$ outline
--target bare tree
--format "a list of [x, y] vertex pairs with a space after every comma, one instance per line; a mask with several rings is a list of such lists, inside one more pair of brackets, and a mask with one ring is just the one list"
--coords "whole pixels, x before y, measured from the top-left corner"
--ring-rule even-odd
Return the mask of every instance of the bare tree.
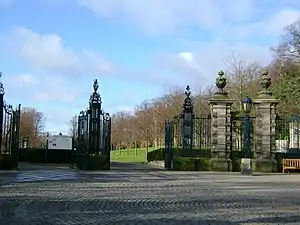
[[247, 96], [255, 97], [260, 89], [259, 82], [259, 78], [263, 69], [258, 63], [254, 62], [247, 62], [243, 59], [237, 54], [233, 53], [231, 58], [226, 62], [227, 66], [226, 74], [228, 78], [228, 82], [227, 89], [231, 97], [236, 100], [236, 106], [240, 111], [242, 106], [241, 101]]
[[43, 146], [42, 134], [44, 130], [46, 118], [44, 117], [43, 113], [34, 108], [23, 108], [21, 113], [20, 130], [20, 138], [27, 137], [29, 138], [29, 146], [32, 147], [39, 147]]
[[76, 114], [75, 117], [74, 115], [70, 121], [69, 135], [75, 137], [77, 136], [78, 132], [78, 117]]
[[272, 48], [272, 49], [280, 59], [292, 59], [298, 62], [299, 62], [300, 58], [300, 20], [299, 20], [294, 23], [286, 27], [281, 37], [281, 42], [277, 46]]

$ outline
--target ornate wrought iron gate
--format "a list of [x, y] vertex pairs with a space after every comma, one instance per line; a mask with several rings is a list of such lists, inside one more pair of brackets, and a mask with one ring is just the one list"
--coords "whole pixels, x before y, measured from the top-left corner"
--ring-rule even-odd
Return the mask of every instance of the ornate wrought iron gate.
[[78, 125], [77, 146], [74, 159], [75, 160], [74, 164], [76, 164], [77, 168], [83, 169], [87, 169], [88, 163], [88, 157], [92, 155], [103, 155], [108, 161], [104, 163], [109, 167], [105, 169], [110, 169], [110, 160], [111, 138], [111, 118], [108, 113], [104, 112], [101, 107], [101, 99], [99, 94], [97, 91], [99, 86], [97, 80], [95, 80], [94, 85], [94, 91], [90, 98], [89, 108], [85, 111], [81, 111], [78, 117]]
[[232, 112], [231, 115], [231, 133], [230, 150], [229, 152], [235, 151], [241, 152], [241, 156], [239, 157], [243, 157], [243, 154], [245, 154], [244, 149], [244, 129], [249, 130], [246, 132], [250, 132], [250, 144], [249, 142], [251, 156], [253, 156], [255, 149], [256, 140], [255, 137], [255, 121], [256, 117], [254, 116], [250, 116], [250, 127], [248, 128], [245, 127], [245, 118], [243, 115], [238, 116], [236, 112]]
[[175, 157], [201, 157], [207, 157], [206, 153], [210, 153], [211, 141], [211, 119], [210, 115], [201, 117], [196, 117], [193, 110], [193, 104], [190, 96], [191, 94], [189, 85], [187, 87], [185, 93], [186, 96], [184, 101], [182, 113], [178, 116], [174, 117], [172, 121], [165, 121], [165, 148], [164, 153], [165, 165], [165, 169], [169, 170], [173, 168], [173, 161]]
[[281, 115], [277, 115], [276, 118], [276, 127], [275, 131], [276, 133], [276, 137], [275, 141], [276, 145], [275, 147], [277, 152], [282, 152], [293, 151], [297, 152], [300, 148], [300, 116], [298, 115], [289, 116]]
[[[20, 124], [21, 105], [19, 105], [17, 109], [13, 109], [13, 106], [8, 104], [4, 101], [4, 94], [5, 94], [3, 85], [0, 81], [0, 155], [3, 155], [5, 157], [9, 157], [10, 167], [16, 168], [18, 167], [19, 149]], [[0, 77], [3, 75], [0, 73]]]

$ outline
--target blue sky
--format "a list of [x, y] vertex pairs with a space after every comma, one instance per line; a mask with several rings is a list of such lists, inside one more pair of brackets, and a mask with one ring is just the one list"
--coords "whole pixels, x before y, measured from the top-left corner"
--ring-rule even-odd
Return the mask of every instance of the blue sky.
[[225, 63], [230, 57], [233, 51], [248, 61], [257, 61], [264, 65], [271, 60], [270, 46], [275, 45], [283, 28], [297, 20], [300, 15], [300, 2], [293, 0], [280, 1], [262, 0], [171, 0], [35, 0], [0, 0], [0, 70], [4, 74], [1, 79], [6, 90], [5, 99], [11, 104], [35, 107], [47, 117], [46, 130], [55, 133], [68, 131], [70, 118], [81, 110], [87, 107], [92, 88], [93, 79], [98, 78], [104, 109], [108, 112], [112, 113], [125, 109], [131, 109], [144, 100], [158, 96], [174, 87], [189, 84], [193, 87], [204, 87], [213, 82], [218, 71], [225, 68]]

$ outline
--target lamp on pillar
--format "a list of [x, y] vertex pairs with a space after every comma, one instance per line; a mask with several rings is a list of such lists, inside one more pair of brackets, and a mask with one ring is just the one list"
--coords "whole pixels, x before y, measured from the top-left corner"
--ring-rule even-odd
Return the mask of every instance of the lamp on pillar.
[[100, 95], [98, 91], [99, 86], [97, 78], [96, 80], [95, 78], [93, 86], [94, 91], [90, 97], [89, 106], [89, 112], [90, 116], [89, 123], [89, 154], [99, 154], [100, 150], [100, 116], [102, 112], [101, 111], [101, 105], [102, 103]]
[[250, 141], [251, 137], [251, 130], [250, 113], [252, 106], [252, 102], [251, 98], [247, 97], [242, 101], [242, 104], [245, 115], [244, 118], [244, 124], [243, 143], [242, 155], [241, 164], [241, 173], [244, 175], [248, 174], [252, 174], [252, 170], [251, 153], [251, 145]]
[[244, 112], [247, 114], [249, 114], [252, 108], [252, 99], [248, 97], [246, 97], [242, 102]]
[[193, 143], [193, 130], [194, 114], [194, 110], [193, 112], [194, 107], [192, 102], [191, 95], [190, 87], [191, 86], [187, 85], [185, 93], [185, 97], [186, 96], [184, 100], [183, 109], [180, 117], [181, 123], [181, 129], [182, 143], [182, 147], [183, 151], [190, 150], [192, 149]]
[[[103, 135], [102, 133], [103, 137], [102, 136], [103, 140], [102, 145], [103, 152], [104, 154], [108, 154], [109, 156], [109, 152], [111, 148], [110, 137], [110, 132], [111, 126], [110, 128], [111, 119], [111, 115], [110, 117], [109, 113], [104, 113], [103, 111]], [[105, 141], [106, 140], [108, 141]]]

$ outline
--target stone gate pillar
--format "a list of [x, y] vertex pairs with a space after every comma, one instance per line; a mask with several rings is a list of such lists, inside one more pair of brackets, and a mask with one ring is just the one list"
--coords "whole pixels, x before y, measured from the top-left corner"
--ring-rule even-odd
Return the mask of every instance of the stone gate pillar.
[[211, 153], [212, 157], [211, 162], [211, 166], [212, 170], [223, 171], [232, 171], [232, 162], [230, 158], [231, 144], [231, 108], [234, 101], [228, 97], [228, 93], [224, 89], [226, 85], [226, 78], [223, 71], [220, 71], [216, 80], [216, 85], [219, 90], [215, 93], [213, 97], [209, 102], [211, 109], [212, 122], [211, 125], [211, 134], [212, 146]]
[[271, 79], [268, 75], [268, 71], [263, 71], [260, 81], [260, 84], [262, 88], [257, 98], [253, 100], [255, 111], [255, 117], [256, 115], [255, 124], [255, 134], [254, 138], [255, 144], [255, 149], [253, 162], [253, 170], [263, 172], [276, 172], [277, 168], [277, 163], [275, 159], [276, 147], [276, 134], [275, 130], [276, 126], [275, 119], [276, 121], [276, 106], [279, 101], [274, 97], [269, 89], [271, 83]]

